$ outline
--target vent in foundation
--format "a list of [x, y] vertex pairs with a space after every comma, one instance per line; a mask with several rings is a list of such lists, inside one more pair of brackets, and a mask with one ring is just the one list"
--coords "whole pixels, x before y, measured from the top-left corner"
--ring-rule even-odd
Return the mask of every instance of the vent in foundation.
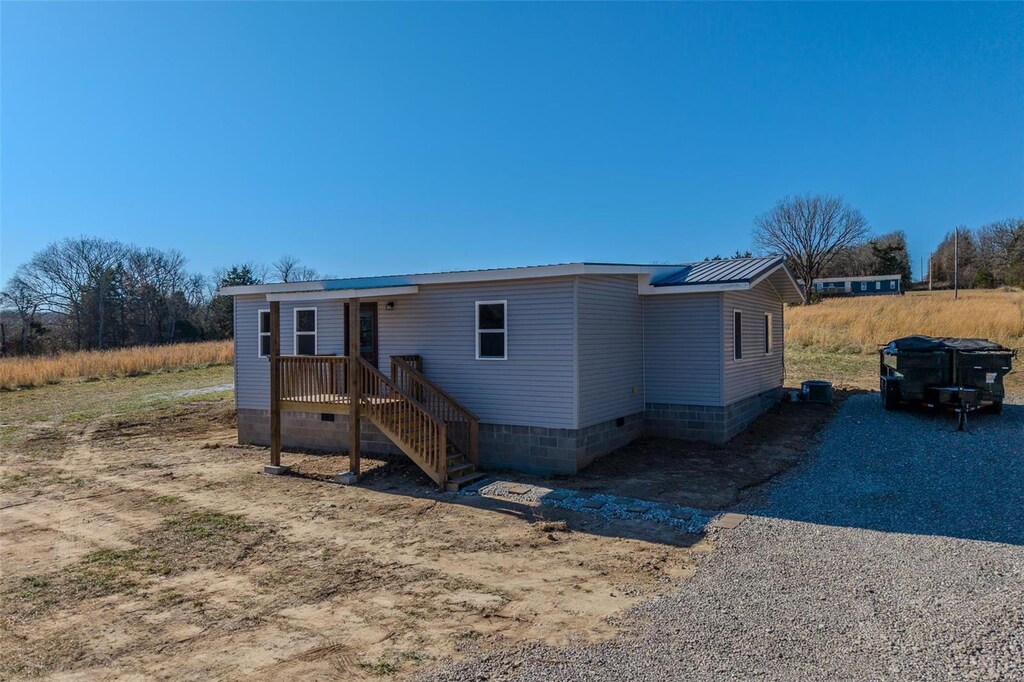
[[335, 414], [331, 413], [321, 413], [320, 416], [321, 421], [330, 422], [335, 421]]
[[623, 427], [625, 424], [625, 419], [624, 417], [620, 417], [616, 419], [616, 426], [619, 427]]

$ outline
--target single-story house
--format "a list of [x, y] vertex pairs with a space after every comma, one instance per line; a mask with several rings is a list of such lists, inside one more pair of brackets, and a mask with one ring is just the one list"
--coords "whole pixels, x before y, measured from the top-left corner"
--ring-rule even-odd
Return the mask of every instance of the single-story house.
[[868, 295], [898, 295], [903, 293], [901, 275], [897, 274], [887, 275], [817, 278], [813, 280], [813, 287], [814, 291], [824, 296], [834, 296], [851, 295], [855, 296]]
[[[574, 474], [595, 459], [643, 435], [726, 442], [780, 398], [783, 379], [783, 304], [802, 302], [801, 289], [781, 258], [770, 257], [665, 265], [586, 263], [225, 287], [219, 293], [234, 297], [235, 388], [239, 442], [272, 445], [272, 465], [278, 467], [280, 446], [325, 450], [405, 452], [442, 486], [476, 472], [476, 465], [538, 473]], [[351, 473], [358, 475], [358, 458], [355, 454]]]

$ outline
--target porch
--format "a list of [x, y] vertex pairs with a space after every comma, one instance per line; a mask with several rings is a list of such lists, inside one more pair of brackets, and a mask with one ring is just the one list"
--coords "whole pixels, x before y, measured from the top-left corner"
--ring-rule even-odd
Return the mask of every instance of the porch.
[[[351, 483], [358, 480], [360, 473], [360, 420], [365, 418], [411, 459], [441, 488], [456, 489], [477, 479], [479, 419], [423, 374], [423, 358], [415, 355], [391, 355], [388, 377], [376, 367], [376, 325], [373, 319], [368, 341], [366, 315], [346, 315], [346, 355], [280, 355], [280, 302], [270, 300], [270, 462], [264, 471], [276, 474], [289, 470], [281, 464], [281, 415], [284, 411], [347, 415], [349, 420], [349, 470], [338, 474], [339, 482]], [[346, 300], [352, 310], [364, 311], [357, 297]]]

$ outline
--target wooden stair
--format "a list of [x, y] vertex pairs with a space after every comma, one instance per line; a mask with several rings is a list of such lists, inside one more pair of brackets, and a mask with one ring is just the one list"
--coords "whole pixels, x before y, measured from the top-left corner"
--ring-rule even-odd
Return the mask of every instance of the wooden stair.
[[446, 468], [448, 477], [445, 487], [448, 491], [456, 491], [483, 478], [484, 474], [478, 471], [475, 463], [470, 461], [449, 442]]
[[455, 491], [484, 477], [476, 470], [478, 422], [475, 416], [434, 385], [402, 358], [392, 357], [392, 378], [388, 378], [364, 359], [359, 359], [358, 367], [361, 390], [360, 411], [444, 490]]

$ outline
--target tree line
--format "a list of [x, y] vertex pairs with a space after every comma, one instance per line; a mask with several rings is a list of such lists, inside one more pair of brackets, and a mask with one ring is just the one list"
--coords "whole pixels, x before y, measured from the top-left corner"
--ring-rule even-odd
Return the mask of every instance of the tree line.
[[1024, 287], [1024, 218], [1015, 218], [988, 224], [975, 230], [965, 227], [959, 227], [948, 232], [930, 259], [930, 272], [933, 284], [939, 286], [952, 286], [954, 279], [954, 258], [956, 262], [956, 278], [961, 288], [992, 288], [1000, 286], [1013, 286]]
[[[872, 237], [868, 223], [862, 212], [837, 196], [808, 194], [783, 198], [771, 209], [755, 219], [753, 238], [757, 251], [784, 255], [790, 267], [803, 284], [805, 299], [810, 302], [813, 297], [812, 281], [822, 277], [845, 277], [900, 274], [905, 289], [912, 282], [911, 262], [905, 234], [899, 230]], [[959, 285], [965, 287], [1024, 286], [1024, 218], [1013, 218], [990, 224], [973, 231], [965, 227], [949, 232], [931, 258], [930, 272], [935, 285], [952, 284], [955, 250]]]
[[66, 350], [96, 350], [131, 346], [231, 338], [233, 318], [231, 298], [216, 296], [219, 286], [319, 279], [321, 275], [288, 255], [269, 265], [248, 263], [234, 265], [214, 272], [211, 277], [189, 271], [185, 257], [179, 251], [145, 248], [123, 242], [91, 237], [76, 237], [52, 243], [17, 268], [0, 292], [0, 355], [23, 355], [51, 353]]

